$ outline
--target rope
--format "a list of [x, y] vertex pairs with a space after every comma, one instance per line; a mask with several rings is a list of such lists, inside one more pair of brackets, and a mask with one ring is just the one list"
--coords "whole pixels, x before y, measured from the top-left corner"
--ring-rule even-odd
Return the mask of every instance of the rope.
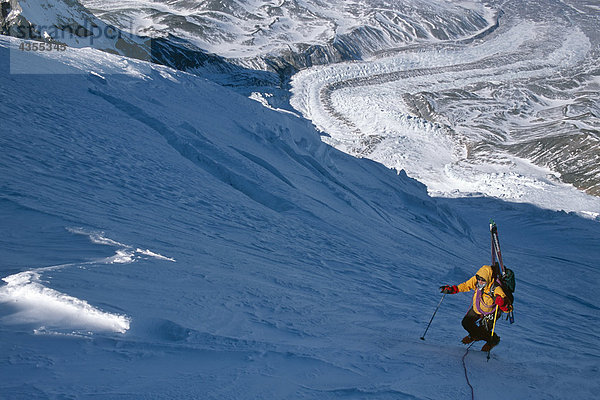
[[471, 390], [471, 399], [474, 400], [474, 389], [469, 380], [466, 366], [465, 361], [465, 359], [468, 353], [470, 348], [472, 347], [475, 342], [472, 342], [467, 348], [465, 354], [463, 355], [462, 360], [465, 376], [467, 383]]

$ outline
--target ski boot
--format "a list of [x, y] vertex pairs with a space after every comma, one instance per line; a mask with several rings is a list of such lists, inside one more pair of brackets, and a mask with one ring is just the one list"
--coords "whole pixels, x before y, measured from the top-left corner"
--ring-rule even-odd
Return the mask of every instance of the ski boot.
[[488, 352], [500, 342], [500, 338], [498, 335], [494, 334], [494, 336], [489, 340], [485, 343], [481, 350], [481, 351], [486, 352]]

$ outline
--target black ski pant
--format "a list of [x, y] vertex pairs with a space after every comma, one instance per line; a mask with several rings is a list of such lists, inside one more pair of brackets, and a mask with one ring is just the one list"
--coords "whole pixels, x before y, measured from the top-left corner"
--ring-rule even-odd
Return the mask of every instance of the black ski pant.
[[[491, 339], [491, 329], [489, 329], [483, 324], [477, 324], [478, 321], [482, 319], [481, 315], [476, 313], [472, 307], [467, 313], [463, 319], [462, 324], [463, 328], [467, 331], [472, 339], [490, 341]], [[497, 336], [494, 332], [495, 339]]]

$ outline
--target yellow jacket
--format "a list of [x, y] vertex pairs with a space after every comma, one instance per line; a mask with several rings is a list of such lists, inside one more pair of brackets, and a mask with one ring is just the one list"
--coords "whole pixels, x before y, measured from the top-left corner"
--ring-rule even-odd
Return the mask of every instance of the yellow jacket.
[[[483, 277], [486, 281], [486, 286], [481, 290], [477, 290], [477, 278], [474, 276], [465, 282], [457, 285], [459, 292], [467, 292], [471, 290], [475, 290], [473, 297], [473, 310], [478, 314], [483, 315], [487, 315], [495, 311], [495, 297], [499, 295], [504, 299], [507, 297], [502, 288], [492, 282], [492, 267], [488, 265], [483, 265], [478, 271], [476, 275]], [[492, 294], [492, 286], [496, 286], [495, 287]]]

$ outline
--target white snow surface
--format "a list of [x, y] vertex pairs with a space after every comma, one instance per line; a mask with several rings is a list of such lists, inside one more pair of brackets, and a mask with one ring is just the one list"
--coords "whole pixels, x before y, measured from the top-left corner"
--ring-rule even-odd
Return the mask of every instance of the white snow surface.
[[[89, 49], [20, 54], [22, 61], [54, 71], [71, 70], [70, 74], [10, 75], [9, 54], [18, 52], [19, 40], [0, 36], [0, 113], [0, 277], [0, 392], [3, 399], [91, 398], [114, 399], [407, 399], [472, 398], [466, 375], [477, 399], [556, 399], [597, 397], [600, 359], [597, 287], [600, 223], [571, 214], [489, 197], [431, 198], [423, 184], [371, 160], [354, 158], [323, 143], [311, 122], [285, 112], [275, 111], [197, 76]], [[495, 328], [502, 339], [487, 362], [479, 342], [466, 353], [460, 321], [470, 304], [470, 294], [446, 296], [424, 340], [419, 340], [440, 298], [438, 285], [461, 283], [490, 261], [488, 221], [491, 216], [498, 222], [504, 259], [517, 275], [515, 325], [500, 320]], [[360, 64], [344, 66], [352, 76]]]

